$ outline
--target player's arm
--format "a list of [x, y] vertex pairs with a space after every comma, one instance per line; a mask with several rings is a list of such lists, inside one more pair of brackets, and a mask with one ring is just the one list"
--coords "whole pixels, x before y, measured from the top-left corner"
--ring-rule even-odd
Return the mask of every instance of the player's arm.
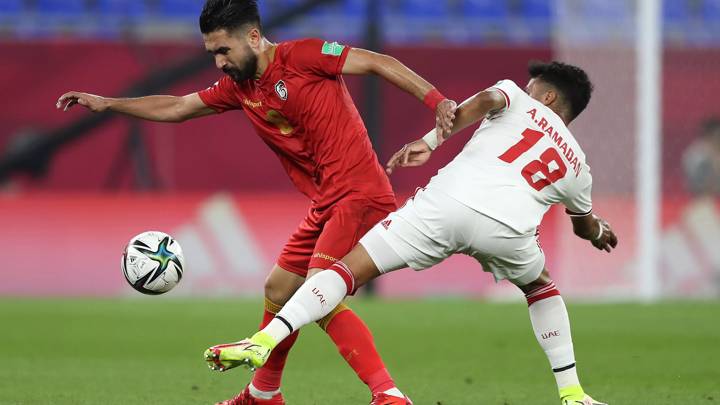
[[206, 105], [200, 98], [196, 92], [185, 96], [174, 96], [158, 95], [134, 98], [108, 98], [91, 94], [73, 91], [64, 94], [57, 100], [56, 107], [65, 111], [77, 104], [82, 106], [94, 112], [112, 111], [147, 120], [163, 122], [179, 122], [216, 113], [216, 111]]
[[436, 129], [438, 133], [449, 134], [453, 126], [454, 113], [457, 106], [455, 102], [446, 98], [431, 84], [396, 59], [390, 56], [352, 47], [349, 51], [342, 69], [342, 74], [351, 74], [360, 75], [375, 74], [383, 78], [392, 84], [422, 101], [436, 114]]
[[411, 167], [423, 165], [429, 158], [434, 149], [451, 136], [476, 123], [483, 119], [488, 113], [502, 109], [506, 106], [506, 99], [499, 92], [491, 90], [484, 90], [465, 100], [456, 110], [452, 128], [450, 132], [442, 136], [437, 136], [437, 131], [433, 129], [420, 139], [406, 145], [391, 157], [386, 166], [387, 173], [391, 174], [395, 167]]
[[573, 226], [573, 230], [576, 235], [581, 238], [590, 241], [593, 246], [600, 250], [610, 251], [617, 246], [618, 241], [617, 237], [607, 222], [601, 218], [591, 213], [585, 214], [572, 214], [571, 212], [570, 216]]

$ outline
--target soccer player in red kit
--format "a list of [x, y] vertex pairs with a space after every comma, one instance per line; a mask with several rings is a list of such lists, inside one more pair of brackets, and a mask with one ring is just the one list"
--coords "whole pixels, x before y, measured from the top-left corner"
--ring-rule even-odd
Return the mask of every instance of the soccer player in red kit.
[[[365, 128], [342, 79], [342, 74], [376, 74], [424, 102], [436, 114], [437, 134], [450, 133], [456, 104], [444, 97], [430, 84], [392, 57], [317, 39], [305, 39], [274, 44], [263, 36], [256, 0], [207, 0], [200, 17], [200, 26], [207, 51], [214, 56], [216, 64], [226, 75], [210, 88], [181, 97], [153, 96], [128, 99], [111, 99], [80, 92], [69, 92], [60, 97], [56, 107], [67, 109], [77, 103], [95, 112], [110, 110], [149, 120], [177, 122], [231, 110], [244, 110], [260, 137], [276, 153], [295, 186], [312, 201], [307, 215], [285, 246], [265, 284], [265, 310], [261, 327], [266, 326], [309, 275], [329, 266], [345, 255], [372, 226], [396, 208], [394, 195], [388, 179], [374, 153]], [[372, 405], [412, 404], [395, 386], [376, 349], [370, 332], [362, 320], [346, 306], [341, 305], [317, 323], [328, 333], [343, 357], [372, 392]], [[297, 337], [297, 333], [282, 342], [273, 352], [264, 367], [256, 372], [251, 383], [234, 398], [221, 403], [228, 405], [251, 404], [285, 404], [279, 386], [286, 358]], [[234, 346], [230, 344], [211, 347], [206, 358], [213, 369], [224, 371], [230, 367], [223, 365], [223, 349]]]

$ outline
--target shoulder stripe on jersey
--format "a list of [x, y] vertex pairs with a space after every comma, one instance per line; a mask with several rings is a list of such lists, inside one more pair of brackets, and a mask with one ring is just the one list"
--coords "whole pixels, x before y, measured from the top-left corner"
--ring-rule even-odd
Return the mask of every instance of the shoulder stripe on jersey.
[[510, 100], [508, 96], [505, 91], [501, 89], [496, 87], [492, 87], [492, 89], [501, 92], [501, 93], [504, 97], [506, 101], [506, 109], [509, 109], [510, 107]]

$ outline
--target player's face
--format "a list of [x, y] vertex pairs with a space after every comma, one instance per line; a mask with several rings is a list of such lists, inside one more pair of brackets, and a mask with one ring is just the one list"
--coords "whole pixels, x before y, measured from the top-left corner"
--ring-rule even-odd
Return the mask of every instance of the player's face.
[[225, 30], [219, 30], [203, 35], [205, 46], [208, 52], [214, 55], [216, 66], [238, 83], [254, 78], [257, 72], [258, 58], [256, 53], [252, 46], [255, 38], [260, 33], [255, 29], [251, 29], [249, 33], [243, 33], [242, 29], [230, 34]]
[[526, 93], [532, 98], [541, 102], [547, 106], [548, 92], [549, 90], [547, 85], [536, 78], [531, 78], [525, 88]]

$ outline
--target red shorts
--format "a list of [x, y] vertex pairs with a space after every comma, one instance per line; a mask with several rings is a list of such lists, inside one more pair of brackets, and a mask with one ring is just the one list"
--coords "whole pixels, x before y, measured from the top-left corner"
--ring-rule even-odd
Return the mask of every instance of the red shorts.
[[318, 210], [311, 206], [306, 216], [288, 242], [284, 247], [277, 264], [283, 269], [306, 278], [309, 268], [328, 268], [335, 262], [343, 257], [358, 243], [359, 239], [377, 223], [397, 208], [395, 203], [382, 202], [366, 199], [346, 199], [339, 202], [323, 210]]

